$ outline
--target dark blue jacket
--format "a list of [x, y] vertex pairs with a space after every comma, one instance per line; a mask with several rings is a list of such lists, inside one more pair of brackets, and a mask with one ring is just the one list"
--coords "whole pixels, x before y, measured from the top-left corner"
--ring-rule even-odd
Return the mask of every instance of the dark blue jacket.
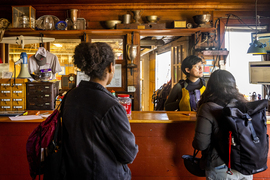
[[82, 81], [77, 88], [74, 89], [69, 92], [66, 98], [63, 111], [63, 119], [64, 155], [64, 160], [67, 173], [65, 179], [70, 180], [127, 180], [131, 179], [131, 174], [127, 164], [132, 163], [135, 158], [138, 151], [138, 147], [135, 143], [135, 137], [131, 131], [129, 121], [127, 117], [126, 112], [123, 106], [119, 104], [117, 98], [115, 97], [100, 84], [87, 81]]

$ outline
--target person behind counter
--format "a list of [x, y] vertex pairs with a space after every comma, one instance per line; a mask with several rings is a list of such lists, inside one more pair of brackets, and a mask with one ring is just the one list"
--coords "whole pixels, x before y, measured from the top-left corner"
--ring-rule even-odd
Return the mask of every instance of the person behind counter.
[[239, 93], [238, 88], [237, 90], [235, 79], [231, 73], [225, 70], [215, 70], [211, 75], [207, 84], [206, 90], [202, 95], [201, 99], [198, 103], [197, 122], [196, 121], [195, 135], [192, 144], [194, 148], [202, 151], [201, 165], [204, 166], [207, 180], [223, 179], [225, 180], [229, 179], [233, 179], [237, 180], [239, 179], [252, 180], [254, 176], [250, 175], [244, 175], [239, 172], [232, 169], [233, 175], [227, 174], [227, 167], [224, 162], [220, 157], [217, 152], [215, 148], [211, 148], [214, 142], [212, 138], [217, 136], [219, 131], [218, 120], [222, 119], [222, 111], [224, 106], [229, 103], [232, 99], [236, 99], [239, 104], [244, 104], [246, 101], [243, 95]]
[[197, 108], [197, 103], [200, 99], [200, 95], [204, 92], [205, 88], [205, 84], [203, 78], [202, 59], [197, 56], [192, 55], [187, 57], [183, 60], [181, 68], [182, 72], [187, 76], [186, 80], [181, 80], [176, 84], [175, 84], [173, 88], [170, 92], [168, 98], [165, 102], [165, 110], [168, 111], [195, 111]]
[[136, 156], [138, 151], [138, 147], [135, 143], [135, 138], [131, 130], [125, 109], [111, 93], [105, 88], [111, 81], [115, 72], [113, 51], [109, 45], [105, 43], [98, 42], [96, 43], [81, 43], [75, 48], [74, 63], [76, 66], [90, 76], [90, 81], [81, 81], [79, 85], [68, 93], [64, 103], [63, 114], [64, 159], [66, 170], [66, 175], [65, 180], [71, 180], [78, 179], [83, 180], [90, 179], [94, 180], [111, 179], [120, 179], [127, 180], [131, 179], [131, 172], [126, 164], [132, 163]]

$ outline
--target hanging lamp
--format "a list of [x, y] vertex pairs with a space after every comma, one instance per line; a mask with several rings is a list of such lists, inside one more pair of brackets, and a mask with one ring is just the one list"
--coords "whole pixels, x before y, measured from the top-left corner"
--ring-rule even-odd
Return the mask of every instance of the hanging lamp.
[[258, 19], [259, 16], [257, 14], [257, 0], [255, 2], [255, 7], [256, 23], [256, 33], [254, 42], [250, 43], [250, 46], [247, 52], [249, 54], [253, 54], [258, 55], [263, 54], [267, 54], [266, 49], [265, 51], [266, 44], [264, 44], [258, 41], [257, 33], [258, 33], [257, 29]]

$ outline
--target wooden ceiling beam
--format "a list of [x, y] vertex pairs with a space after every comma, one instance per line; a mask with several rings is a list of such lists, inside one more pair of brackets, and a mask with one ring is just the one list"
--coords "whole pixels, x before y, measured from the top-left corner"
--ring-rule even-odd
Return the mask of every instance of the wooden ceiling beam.
[[[82, 10], [133, 10], [137, 9], [150, 10], [188, 10], [192, 11], [197, 10], [222, 11], [250, 11], [255, 9], [255, 4], [247, 3], [230, 3], [210, 2], [206, 2], [204, 3], [121, 3], [99, 4], [45, 4], [33, 4], [31, 5], [39, 11], [57, 11], [61, 10], [74, 9], [74, 8]], [[268, 3], [258, 4], [258, 11], [262, 11], [269, 10], [270, 6], [270, 2]], [[6, 9], [10, 5], [3, 5], [0, 9]]]

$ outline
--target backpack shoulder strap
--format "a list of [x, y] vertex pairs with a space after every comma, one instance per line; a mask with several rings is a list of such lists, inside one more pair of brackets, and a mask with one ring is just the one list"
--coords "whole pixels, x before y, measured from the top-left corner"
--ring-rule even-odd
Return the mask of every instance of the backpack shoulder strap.
[[204, 78], [200, 78], [200, 80], [203, 86], [205, 86], [205, 79]]
[[182, 88], [186, 88], [188, 84], [186, 81], [187, 80], [180, 79], [182, 80], [178, 80], [180, 81], [178, 82]]
[[[57, 139], [62, 140], [62, 130], [61, 132], [62, 125], [61, 118], [63, 114], [62, 113], [62, 112], [64, 105], [67, 94], [73, 89], [75, 88], [73, 88], [68, 91], [67, 92], [64, 96], [60, 104], [58, 105], [57, 110], [59, 110], [59, 115], [56, 126], [54, 135], [53, 139], [56, 144], [58, 141], [59, 140]], [[60, 134], [60, 138], [59, 136]]]

